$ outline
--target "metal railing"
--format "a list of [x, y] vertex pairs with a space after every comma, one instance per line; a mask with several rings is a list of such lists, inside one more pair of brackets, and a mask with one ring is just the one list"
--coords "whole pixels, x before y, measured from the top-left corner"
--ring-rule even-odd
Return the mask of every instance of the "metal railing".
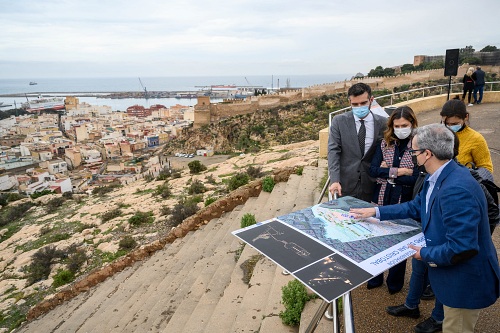
[[[334, 333], [339, 333], [340, 329], [339, 312], [336, 299], [330, 303], [322, 300], [322, 302], [316, 311], [310, 323], [304, 333], [313, 333], [317, 327], [323, 315], [328, 319], [332, 320], [333, 330]], [[354, 320], [351, 294], [349, 292], [341, 296], [344, 324], [344, 331], [347, 333], [355, 333], [354, 324]], [[330, 179], [328, 176], [328, 179], [324, 185], [317, 203], [320, 204], [329, 186]], [[337, 193], [332, 197], [332, 193], [328, 193], [329, 200], [337, 199]]]
[[[430, 86], [413, 89], [408, 90], [400, 92], [394, 92], [390, 94], [375, 97], [374, 99], [377, 100], [386, 98], [390, 98], [390, 104], [388, 105], [393, 105], [395, 97], [406, 95], [406, 99], [402, 99], [408, 101], [414, 99], [427, 97], [431, 96], [442, 95], [443, 91], [448, 92], [448, 84], [443, 84], [441, 85]], [[352, 108], [349, 106], [344, 108], [334, 111], [329, 114], [329, 129], [330, 127], [333, 116], [350, 110]], [[500, 81], [494, 81], [485, 83], [485, 88], [489, 86], [489, 90], [485, 89], [484, 91], [500, 91], [498, 90], [493, 90], [495, 84], [500, 84]], [[455, 83], [451, 85], [450, 94], [462, 92], [462, 88], [456, 91], [452, 91], [454, 87], [462, 87], [464, 83]], [[432, 90], [440, 91], [433, 94]], [[401, 98], [398, 98], [398, 104], [401, 100]]]

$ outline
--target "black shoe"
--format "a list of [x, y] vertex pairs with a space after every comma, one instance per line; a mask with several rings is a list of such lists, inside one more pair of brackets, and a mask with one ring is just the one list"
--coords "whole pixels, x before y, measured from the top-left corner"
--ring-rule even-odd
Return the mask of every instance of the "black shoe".
[[396, 290], [388, 289], [389, 294], [391, 294], [392, 295], [397, 293], [401, 291], [401, 289]]
[[394, 316], [401, 317], [399, 316], [414, 318], [419, 318], [420, 316], [420, 312], [418, 307], [414, 309], [410, 309], [403, 304], [402, 305], [394, 306], [390, 306], [386, 308], [387, 313]]
[[431, 300], [435, 298], [435, 295], [432, 289], [431, 285], [428, 285], [424, 291], [421, 297], [422, 300]]
[[431, 317], [428, 318], [415, 326], [414, 331], [417, 333], [428, 333], [441, 332], [442, 330], [442, 323], [438, 323]]

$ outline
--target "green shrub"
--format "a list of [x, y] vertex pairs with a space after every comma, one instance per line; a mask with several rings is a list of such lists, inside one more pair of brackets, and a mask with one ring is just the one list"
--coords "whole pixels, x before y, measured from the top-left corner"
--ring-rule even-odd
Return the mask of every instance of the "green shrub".
[[300, 166], [296, 168], [296, 172], [295, 173], [300, 176], [304, 173], [303, 172], [304, 166]]
[[7, 201], [10, 202], [14, 202], [22, 199], [26, 197], [18, 193], [12, 192], [13, 193], [8, 193], [7, 197]]
[[48, 246], [43, 248], [38, 251], [32, 256], [32, 260], [31, 264], [27, 268], [27, 284], [30, 285], [34, 283], [48, 278], [51, 270], [51, 265], [54, 263], [55, 259], [63, 257], [64, 253], [53, 246]]
[[203, 183], [199, 180], [194, 180], [191, 184], [188, 189], [188, 194], [192, 195], [193, 194], [198, 194], [203, 193], [207, 190], [206, 189]]
[[250, 166], [246, 169], [246, 173], [253, 179], [256, 179], [261, 177], [263, 176], [262, 167], [260, 166], [256, 167], [252, 166]]
[[72, 272], [68, 270], [58, 270], [58, 272], [54, 275], [53, 279], [53, 283], [52, 286], [57, 288], [58, 287], [66, 284], [72, 282], [75, 278], [75, 274]]
[[109, 184], [111, 185], [97, 187], [92, 190], [92, 194], [100, 196], [103, 196], [109, 193], [118, 188], [122, 187], [122, 185], [120, 184]]
[[3, 194], [0, 194], [0, 204], [1, 206], [5, 206], [8, 205], [7, 195]]
[[114, 209], [106, 212], [101, 215], [101, 219], [103, 223], [104, 223], [113, 219], [117, 217], [121, 216], [122, 212], [120, 208], [116, 208]]
[[51, 232], [52, 230], [51, 226], [45, 225], [40, 229], [40, 236], [42, 236]]
[[129, 218], [129, 223], [133, 226], [139, 226], [146, 223], [152, 223], [154, 220], [153, 214], [151, 211], [147, 212], [137, 211], [133, 216]]
[[69, 191], [65, 192], [62, 195], [63, 198], [67, 200], [72, 199], [73, 195], [73, 193]]
[[203, 201], [203, 196], [201, 195], [194, 195], [196, 196], [192, 196], [185, 199], [185, 203], [190, 204], [195, 204], [199, 203]]
[[273, 189], [275, 185], [274, 180], [271, 176], [267, 176], [263, 179], [262, 183], [262, 187], [263, 191], [268, 192], [272, 192]]
[[191, 174], [197, 174], [203, 171], [207, 170], [207, 167], [204, 165], [198, 160], [191, 161], [193, 162], [188, 163], [188, 166]]
[[71, 235], [68, 233], [54, 233], [56, 234], [49, 235], [46, 239], [46, 244], [54, 243], [57, 242], [71, 238]]
[[307, 301], [314, 297], [307, 294], [307, 290], [303, 284], [297, 280], [291, 280], [287, 285], [282, 287], [282, 303], [286, 309], [283, 311], [281, 311], [279, 315], [282, 320], [283, 324], [290, 326], [297, 326], [300, 322], [301, 314], [304, 308]]
[[206, 179], [207, 183], [214, 185], [216, 184], [216, 181], [213, 175], [211, 174], [207, 176]]
[[240, 222], [241, 228], [243, 228], [256, 224], [256, 220], [254, 215], [250, 213], [246, 213], [241, 219], [241, 224]]
[[172, 191], [170, 186], [168, 182], [163, 183], [165, 184], [159, 185], [158, 185], [154, 193], [154, 195], [158, 195], [165, 199], [169, 198], [172, 194]]
[[14, 207], [7, 207], [1, 210], [0, 211], [0, 227], [2, 227], [12, 222], [25, 216], [29, 209], [35, 205], [33, 202], [26, 202]]
[[218, 199], [214, 197], [210, 197], [206, 199], [204, 203], [205, 207], [209, 205], [217, 200]]
[[53, 213], [60, 207], [63, 205], [66, 200], [65, 198], [61, 197], [55, 197], [47, 202], [46, 207], [45, 206], [47, 214]]
[[182, 199], [171, 209], [171, 215], [169, 219], [169, 224], [172, 226], [176, 226], [180, 224], [185, 219], [190, 216], [194, 215], [198, 210], [197, 204], [191, 200], [186, 200]]
[[244, 173], [238, 173], [230, 178], [228, 182], [228, 190], [231, 191], [235, 190], [241, 186], [248, 184], [250, 178], [248, 174]]
[[137, 246], [137, 242], [136, 241], [132, 236], [128, 235], [124, 237], [119, 241], [119, 249], [121, 250], [125, 250], [129, 251], [133, 249]]
[[154, 180], [155, 180], [154, 176], [150, 174], [146, 174], [144, 177], [145, 182], [150, 182]]
[[87, 260], [88, 259], [86, 254], [85, 251], [81, 250], [76, 250], [68, 256], [67, 262], [67, 266], [70, 271], [76, 274]]
[[160, 216], [164, 216], [169, 215], [171, 214], [172, 210], [169, 206], [165, 205], [163, 205], [160, 209]]
[[44, 196], [48, 194], [52, 194], [54, 192], [50, 190], [48, 190], [47, 189], [42, 191], [36, 192], [30, 195], [30, 196], [33, 200], [38, 198], [42, 196]]

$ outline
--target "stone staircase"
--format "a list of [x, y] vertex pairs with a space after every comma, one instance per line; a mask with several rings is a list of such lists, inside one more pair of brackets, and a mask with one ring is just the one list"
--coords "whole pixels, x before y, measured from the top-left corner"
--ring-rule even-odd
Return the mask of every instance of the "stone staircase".
[[[144, 261], [127, 268], [93, 288], [19, 328], [18, 332], [203, 332], [257, 332], [264, 333], [297, 332], [298, 328], [291, 328], [283, 325], [278, 315], [283, 309], [281, 302], [281, 288], [294, 277], [281, 274], [283, 269], [264, 257], [260, 257], [255, 266], [249, 284], [244, 284], [241, 264], [252, 258], [257, 258], [258, 252], [248, 245], [244, 247], [236, 262], [235, 255], [242, 243], [230, 233], [240, 228], [241, 217], [247, 213], [253, 213], [259, 222], [313, 205], [317, 202], [319, 195], [318, 185], [326, 166], [326, 161], [320, 161], [320, 167], [305, 166], [301, 177], [292, 173], [287, 183], [277, 183], [272, 193], [263, 192], [257, 197], [251, 198], [244, 204], [218, 218], [211, 221], [200, 229], [189, 233], [183, 238], [176, 240]], [[331, 331], [331, 323], [319, 325], [327, 327], [324, 331]]]

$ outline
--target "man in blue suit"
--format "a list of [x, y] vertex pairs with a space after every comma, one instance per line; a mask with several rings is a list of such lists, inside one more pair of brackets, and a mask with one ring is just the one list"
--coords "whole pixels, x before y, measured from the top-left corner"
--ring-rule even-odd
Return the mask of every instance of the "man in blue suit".
[[453, 133], [443, 125], [433, 124], [417, 129], [412, 144], [412, 152], [419, 165], [423, 165], [428, 173], [423, 189], [412, 201], [396, 205], [350, 210], [354, 216], [360, 218], [375, 216], [382, 220], [404, 218], [408, 217], [422, 220], [422, 228], [426, 241], [426, 247], [421, 248], [413, 245], [408, 246], [417, 252], [412, 256], [427, 263], [429, 269], [429, 278], [436, 296], [444, 305], [443, 332], [474, 332], [480, 309], [485, 308], [495, 303], [500, 293], [500, 270], [496, 252], [490, 236], [486, 200], [478, 182], [472, 177], [469, 171], [452, 160], [454, 140]]

